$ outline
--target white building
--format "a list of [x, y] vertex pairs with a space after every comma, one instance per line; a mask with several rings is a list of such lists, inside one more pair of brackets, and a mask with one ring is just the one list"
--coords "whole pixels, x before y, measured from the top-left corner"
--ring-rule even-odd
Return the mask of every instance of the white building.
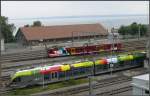
[[133, 94], [135, 96], [146, 96], [144, 95], [148, 96], [147, 95], [149, 96], [149, 74], [143, 74], [145, 75], [136, 76], [132, 78]]

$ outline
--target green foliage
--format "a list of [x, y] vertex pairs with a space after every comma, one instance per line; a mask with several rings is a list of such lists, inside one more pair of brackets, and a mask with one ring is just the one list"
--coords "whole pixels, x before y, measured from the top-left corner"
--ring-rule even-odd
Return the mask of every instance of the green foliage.
[[30, 27], [30, 25], [28, 24], [26, 25], [23, 26], [25, 27]]
[[34, 21], [32, 26], [34, 27], [35, 26], [42, 26], [42, 23], [39, 21]]
[[122, 35], [135, 35], [133, 36], [138, 35], [139, 35], [139, 30], [140, 32], [140, 36], [146, 36], [148, 28], [147, 25], [142, 24], [138, 24], [135, 22], [134, 21], [131, 25], [127, 26], [123, 26], [123, 25], [119, 28], [118, 33]]
[[13, 37], [13, 32], [15, 29], [15, 28], [14, 24], [9, 24], [8, 22], [8, 18], [4, 16], [0, 16], [1, 30], [3, 37], [4, 35], [5, 43], [12, 42], [16, 41], [15, 40], [14, 35]]
[[142, 36], [147, 35], [148, 29], [147, 25], [141, 25], [140, 23], [141, 35]]
[[26, 27], [38, 27], [42, 26], [42, 25], [41, 21], [34, 21], [32, 25], [27, 24], [23, 26]]

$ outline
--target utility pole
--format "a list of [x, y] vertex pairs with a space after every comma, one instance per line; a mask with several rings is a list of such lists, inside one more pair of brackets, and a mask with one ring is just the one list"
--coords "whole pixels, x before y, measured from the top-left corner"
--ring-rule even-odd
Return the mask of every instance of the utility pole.
[[[43, 39], [38, 40], [40, 41], [42, 48], [44, 44], [43, 42]], [[43, 75], [43, 89], [45, 87], [44, 84], [45, 80], [44, 82], [44, 72]], [[44, 66], [43, 59], [43, 55], [42, 57], [42, 62], [43, 68]], [[44, 68], [42, 69], [46, 70]]]
[[74, 44], [74, 35], [72, 31], [72, 47]]
[[138, 35], [138, 41], [140, 38], [141, 33], [140, 30], [140, 26], [139, 24]]
[[[149, 25], [150, 21], [148, 24], [149, 24], [148, 29], [148, 38], [147, 39], [149, 44], [148, 45], [148, 59], [149, 69], [148, 67], [149, 75], [149, 93], [150, 91], [150, 23]], [[149, 94], [150, 96], [150, 93]]]
[[[89, 78], [89, 96], [95, 96], [93, 91], [93, 79], [95, 74], [95, 59], [93, 53], [91, 54], [92, 57], [91, 58], [92, 60], [89, 60], [93, 62], [93, 65], [91, 70], [91, 73], [88, 78]], [[88, 44], [89, 44], [90, 40], [89, 40]], [[94, 36], [93, 37], [94, 38]], [[91, 34], [90, 34], [91, 35]], [[92, 37], [92, 36], [91, 37]], [[90, 39], [90, 38], [89, 39]]]
[[[111, 57], [111, 62], [112, 62], [113, 55], [114, 51], [114, 40], [115, 38], [114, 33], [114, 29], [113, 27], [111, 31], [112, 35], [112, 44]], [[114, 64], [113, 63], [110, 63], [110, 75], [112, 75], [113, 68]]]
[[[147, 46], [148, 53], [147, 51], [148, 62], [148, 66], [149, 80], [149, 93], [150, 91], [150, 19], [148, 23], [147, 26], [148, 24], [147, 29], [148, 27], [147, 34], [147, 38], [146, 38], [148, 42], [148, 48]], [[149, 4], [150, 6], [150, 1], [148, 2]], [[148, 11], [150, 8], [149, 6]], [[149, 17], [149, 16], [150, 15], [146, 16]], [[150, 92], [149, 95], [150, 96]]]
[[89, 96], [95, 96], [93, 90], [93, 80], [95, 73], [95, 60], [93, 56], [92, 56], [91, 60], [92, 59], [91, 61], [93, 62], [92, 71], [91, 69], [91, 74], [89, 76]]
[[[2, 84], [1, 81], [2, 83], [1, 76], [1, 48], [0, 51], [0, 88]], [[1, 29], [1, 25], [0, 27], [0, 40], [1, 41], [2, 36]], [[1, 42], [0, 42], [0, 46], [1, 46]]]

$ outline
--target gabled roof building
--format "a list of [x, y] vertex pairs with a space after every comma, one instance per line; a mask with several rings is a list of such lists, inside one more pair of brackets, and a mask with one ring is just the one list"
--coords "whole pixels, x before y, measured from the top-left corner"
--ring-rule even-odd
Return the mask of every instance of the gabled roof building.
[[76, 24], [74, 25], [61, 25], [49, 26], [33, 27], [22, 27], [18, 29], [16, 36], [15, 36], [17, 41], [22, 44], [25, 45], [29, 45], [29, 44], [33, 45], [37, 45], [40, 41], [45, 42], [50, 42], [48, 43], [52, 42], [67, 41], [71, 41], [73, 38], [76, 39], [80, 37], [82, 39], [86, 39], [88, 37], [104, 37], [108, 35], [108, 33], [106, 29], [100, 24]]

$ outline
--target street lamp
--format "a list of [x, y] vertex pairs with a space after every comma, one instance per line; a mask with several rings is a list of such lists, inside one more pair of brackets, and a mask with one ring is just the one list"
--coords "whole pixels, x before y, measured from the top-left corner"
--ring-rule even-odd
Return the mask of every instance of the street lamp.
[[140, 39], [141, 32], [140, 31], [140, 26], [139, 24], [139, 28], [138, 32], [139, 30], [138, 35], [138, 39]]

